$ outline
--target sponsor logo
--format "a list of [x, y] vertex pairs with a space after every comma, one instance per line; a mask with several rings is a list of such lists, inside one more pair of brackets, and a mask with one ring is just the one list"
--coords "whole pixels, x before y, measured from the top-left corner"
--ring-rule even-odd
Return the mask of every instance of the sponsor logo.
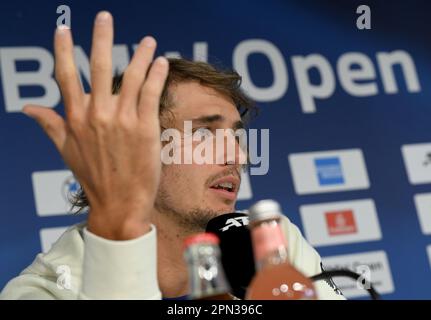
[[313, 246], [319, 246], [343, 244], [359, 242], [380, 240], [382, 237], [380, 227], [374, 202], [371, 198], [370, 199], [357, 200], [306, 205], [300, 206], [300, 212], [306, 238]]
[[414, 200], [422, 232], [425, 234], [431, 234], [431, 193], [425, 193], [421, 194], [418, 194], [414, 196]]
[[352, 234], [357, 233], [357, 229], [353, 212], [352, 210], [342, 210], [340, 211], [326, 212], [325, 215], [327, 225], [330, 236], [345, 234]]
[[369, 188], [370, 185], [363, 155], [361, 149], [348, 149], [344, 150], [298, 153], [290, 154], [288, 158], [293, 179], [294, 186], [296, 193], [300, 195], [329, 192], [365, 189]]
[[431, 143], [421, 143], [417, 144], [402, 145], [401, 149], [409, 181], [412, 184], [420, 184], [431, 183]]
[[70, 202], [75, 194], [77, 193], [80, 187], [79, 183], [78, 183], [74, 177], [75, 176], [69, 176], [63, 183], [62, 190], [62, 194], [65, 201]]
[[337, 157], [332, 157], [330, 158], [318, 158], [314, 159], [316, 170], [318, 175], [319, 185], [325, 185], [344, 184], [344, 180], [341, 165], [340, 159]]
[[[370, 281], [376, 290], [381, 294], [386, 294], [394, 292], [394, 287], [393, 280], [386, 252], [382, 251], [372, 251], [374, 252], [369, 252], [354, 254], [343, 255], [328, 257], [322, 259], [326, 270], [348, 269], [362, 275], [366, 280]], [[334, 281], [337, 286], [347, 298], [353, 298], [365, 296], [368, 296], [361, 283], [349, 278], [341, 277], [334, 277]]]
[[244, 217], [239, 217], [231, 218], [227, 220], [224, 227], [220, 229], [223, 233], [224, 232], [228, 230], [232, 227], [240, 227], [247, 226], [249, 223], [249, 217], [247, 216], [242, 216]]

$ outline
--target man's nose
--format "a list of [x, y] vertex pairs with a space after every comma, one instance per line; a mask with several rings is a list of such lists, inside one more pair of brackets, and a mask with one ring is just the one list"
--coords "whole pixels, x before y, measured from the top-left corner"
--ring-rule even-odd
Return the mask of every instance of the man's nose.
[[223, 153], [217, 152], [217, 164], [228, 165], [243, 165], [247, 163], [247, 154], [246, 149], [245, 138], [244, 134], [240, 135], [236, 134], [232, 129], [225, 129], [224, 132], [223, 139], [218, 138], [217, 145], [217, 150], [223, 150]]

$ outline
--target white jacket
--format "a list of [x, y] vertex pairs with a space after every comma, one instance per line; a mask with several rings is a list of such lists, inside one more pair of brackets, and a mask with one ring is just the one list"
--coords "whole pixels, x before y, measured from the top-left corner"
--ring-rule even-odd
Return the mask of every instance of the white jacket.
[[[150, 232], [136, 239], [125, 241], [112, 241], [97, 236], [88, 231], [84, 222], [69, 228], [52, 247], [47, 253], [38, 254], [32, 264], [22, 271], [20, 275], [10, 281], [0, 294], [0, 299], [161, 299], [161, 293], [158, 285], [157, 274], [156, 230], [153, 225]], [[319, 255], [302, 236], [298, 228], [290, 222], [288, 218], [282, 218], [282, 227], [288, 241], [290, 261], [307, 276], [312, 276], [321, 272], [321, 260]], [[316, 286], [319, 299], [346, 299], [341, 295], [337, 294], [325, 281], [317, 281]]]

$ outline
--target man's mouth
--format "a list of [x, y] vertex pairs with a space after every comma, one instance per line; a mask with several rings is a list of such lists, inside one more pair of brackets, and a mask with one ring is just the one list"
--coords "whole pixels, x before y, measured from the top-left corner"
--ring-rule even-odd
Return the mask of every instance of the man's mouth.
[[218, 184], [212, 187], [212, 188], [216, 189], [220, 189], [225, 190], [231, 192], [235, 191], [234, 190], [234, 184], [229, 182], [225, 182], [225, 183]]
[[240, 181], [239, 179], [233, 176], [229, 176], [216, 180], [210, 187], [210, 189], [214, 190], [219, 196], [226, 198], [230, 200], [235, 200], [237, 196], [238, 188], [239, 190]]

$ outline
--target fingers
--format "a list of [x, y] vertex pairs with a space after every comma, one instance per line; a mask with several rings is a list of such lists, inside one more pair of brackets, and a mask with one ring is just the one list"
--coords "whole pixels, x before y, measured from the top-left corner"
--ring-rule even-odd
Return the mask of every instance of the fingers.
[[81, 110], [83, 92], [82, 88], [74, 61], [73, 42], [71, 32], [68, 28], [61, 27], [56, 30], [54, 38], [55, 64], [55, 74], [64, 100], [66, 116], [69, 118], [72, 114], [78, 114]]
[[159, 115], [159, 107], [160, 97], [163, 90], [164, 86], [168, 73], [169, 68], [169, 64], [167, 59], [163, 57], [158, 57], [153, 63], [143, 86], [141, 89], [138, 106], [138, 116], [142, 119], [153, 119]]
[[92, 98], [95, 102], [91, 107], [100, 108], [107, 107], [107, 103], [111, 97], [112, 75], [112, 57], [113, 35], [113, 20], [111, 15], [109, 12], [103, 11], [98, 14], [94, 23], [93, 36], [90, 62], [92, 94]]
[[54, 143], [58, 150], [61, 151], [66, 139], [66, 126], [65, 122], [62, 117], [53, 110], [49, 108], [35, 105], [26, 105], [23, 110], [23, 113], [32, 118], [36, 120], [49, 137]]
[[83, 97], [83, 105], [86, 106], [84, 107], [88, 109], [89, 106], [91, 101], [91, 94], [84, 94]]
[[147, 74], [148, 69], [153, 59], [156, 47], [156, 42], [154, 38], [147, 36], [141, 41], [134, 54], [129, 66], [127, 68], [124, 73], [120, 96], [120, 112], [137, 112], [136, 108], [131, 106], [136, 106], [138, 102], [139, 93]]

